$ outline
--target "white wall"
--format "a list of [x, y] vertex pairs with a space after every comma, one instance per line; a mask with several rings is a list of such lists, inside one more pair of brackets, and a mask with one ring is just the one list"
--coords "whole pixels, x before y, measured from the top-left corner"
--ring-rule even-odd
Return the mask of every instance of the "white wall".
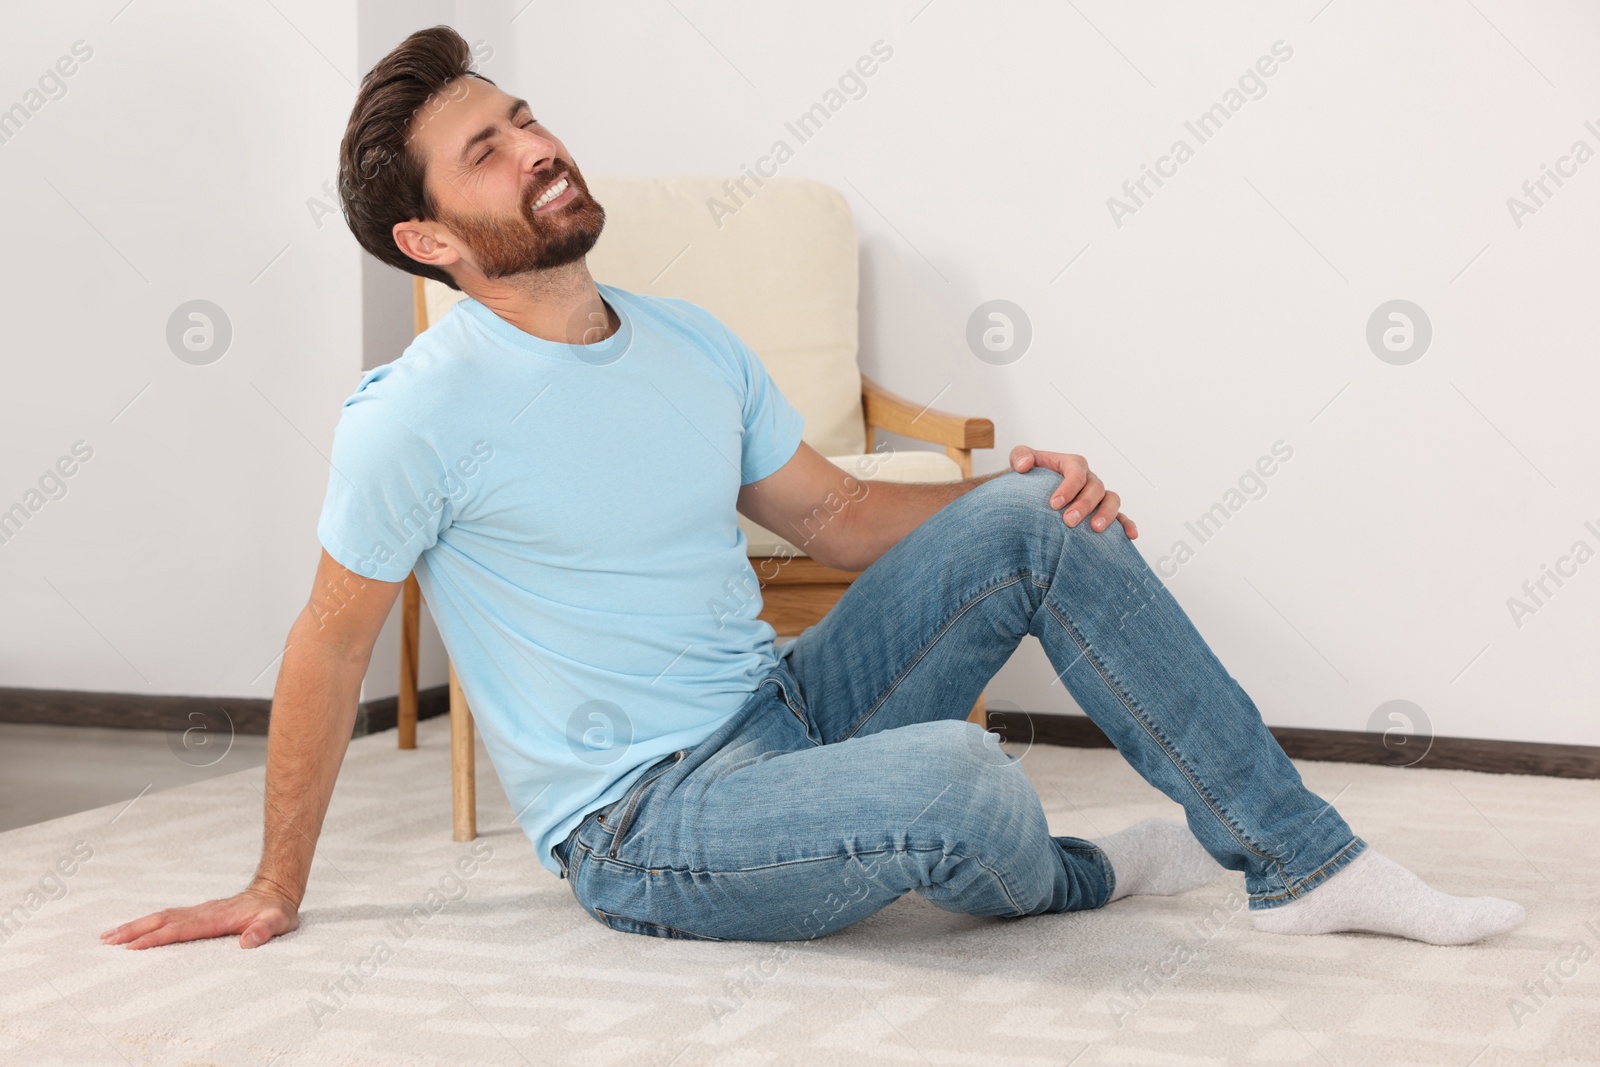
[[[0, 108], [22, 101], [39, 76], [79, 40], [93, 53], [0, 149], [7, 326], [0, 411], [0, 509], [24, 500], [50, 465], [83, 440], [94, 455], [0, 549], [0, 685], [160, 694], [269, 696], [287, 630], [308, 596], [319, 551], [315, 535], [333, 426], [361, 370], [360, 252], [337, 214], [320, 218], [307, 206], [335, 176], [337, 149], [357, 80], [355, 8], [296, 0], [236, 5], [108, 2], [16, 6], [6, 11], [0, 42]], [[168, 348], [167, 319], [180, 304], [198, 297], [220, 306], [233, 331], [226, 353], [204, 366], [183, 362]]]
[[[1580, 138], [1600, 151], [1600, 76], [1590, 58], [1600, 12], [1578, 4], [1167, 4], [719, 2], [540, 4], [471, 4], [471, 34], [514, 46], [520, 92], [593, 174], [734, 173], [786, 138], [796, 155], [781, 171], [838, 185], [854, 205], [863, 247], [864, 369], [886, 385], [924, 402], [993, 417], [1000, 446], [978, 466], [998, 470], [1013, 443], [1086, 453], [1140, 523], [1139, 546], [1154, 566], [1183, 538], [1197, 551], [1168, 584], [1273, 725], [1360, 730], [1387, 700], [1414, 701], [1439, 735], [1600, 744], [1600, 558], [1588, 562], [1518, 627], [1506, 601], [1580, 539], [1600, 553], [1600, 482], [1594, 471], [1598, 371], [1589, 319], [1597, 277], [1600, 159], [1588, 163], [1518, 228], [1505, 201]], [[970, 312], [993, 297], [1020, 304], [1034, 328], [1030, 351], [1005, 367], [979, 362], [963, 339]], [[1382, 363], [1364, 341], [1368, 315], [1395, 297], [1419, 303], [1435, 328], [1430, 350], [1409, 366]], [[1031, 638], [989, 689], [991, 697], [1036, 712], [1073, 708]], [[784, 129], [880, 39], [894, 54], [803, 146]], [[1204, 545], [1184, 530], [1281, 439], [1294, 456]], [[1206, 144], [1183, 129], [1281, 39], [1293, 52]], [[1118, 228], [1106, 201], [1182, 136], [1195, 155]]]
[[[538, 4], [460, 1], [454, 25], [493, 50], [485, 71], [529, 100], [590, 174], [734, 174], [786, 138], [796, 153], [781, 172], [835, 183], [853, 203], [863, 244], [863, 369], [897, 392], [995, 419], [1000, 446], [977, 466], [997, 470], [1014, 442], [1087, 454], [1141, 525], [1140, 547], [1154, 566], [1183, 538], [1197, 551], [1168, 584], [1271, 724], [1363, 730], [1384, 701], [1414, 700], [1438, 734], [1599, 745], [1600, 557], [1586, 563], [1518, 626], [1506, 602], [1581, 539], [1600, 552], [1600, 488], [1591, 457], [1599, 373], [1584, 322], [1593, 296], [1600, 159], [1588, 162], [1518, 227], [1505, 202], [1580, 139], [1600, 151], [1600, 75], [1587, 59], [1600, 14], [1582, 5], [1308, 3], [1203, 5], [720, 2]], [[1, 553], [0, 685], [268, 695], [283, 634], [305, 597], [337, 403], [385, 346], [362, 322], [360, 253], [336, 216], [316, 227], [305, 204], [330, 177], [359, 66], [407, 27], [355, 4], [174, 5], [110, 3], [9, 14], [0, 53], [9, 72], [41, 71], [81, 37], [96, 54], [0, 153], [0, 191], [8, 197], [6, 291], [19, 295], [0, 402], [0, 506], [10, 506], [75, 439], [92, 441], [96, 455]], [[180, 364], [162, 338], [171, 308], [197, 295], [221, 303], [236, 327], [232, 350], [208, 368]], [[979, 361], [964, 340], [972, 309], [995, 297], [1021, 305], [1033, 325], [1028, 353], [1003, 367]], [[1368, 315], [1395, 297], [1425, 308], [1435, 337], [1420, 361], [1394, 367], [1366, 347]], [[990, 698], [1041, 713], [1073, 709], [1031, 639], [990, 687]], [[1184, 530], [1280, 439], [1295, 453], [1209, 542]], [[1280, 39], [1294, 52], [1207, 144], [1184, 129]], [[894, 53], [806, 144], [784, 129], [879, 40]], [[1182, 136], [1195, 156], [1118, 227], [1106, 202]], [[392, 693], [393, 660], [374, 662], [368, 695]], [[368, 314], [396, 291], [368, 275]], [[439, 3], [400, 6], [429, 24]], [[13, 76], [3, 108], [27, 87]]]

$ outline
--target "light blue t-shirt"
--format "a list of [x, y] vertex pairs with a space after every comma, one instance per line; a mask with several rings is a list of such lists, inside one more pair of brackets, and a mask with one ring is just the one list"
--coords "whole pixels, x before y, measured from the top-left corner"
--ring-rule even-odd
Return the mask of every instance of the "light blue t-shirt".
[[360, 575], [398, 583], [413, 569], [515, 814], [545, 867], [560, 872], [551, 851], [589, 811], [618, 799], [652, 763], [706, 738], [745, 702], [777, 657], [734, 506], [740, 486], [769, 476], [794, 456], [804, 419], [778, 390], [753, 352], [706, 310], [681, 300], [638, 295], [601, 284], [600, 292], [622, 323], [613, 337], [592, 345], [565, 345], [530, 336], [470, 297], [456, 304], [392, 363], [368, 371], [341, 409], [318, 538], [333, 559]]

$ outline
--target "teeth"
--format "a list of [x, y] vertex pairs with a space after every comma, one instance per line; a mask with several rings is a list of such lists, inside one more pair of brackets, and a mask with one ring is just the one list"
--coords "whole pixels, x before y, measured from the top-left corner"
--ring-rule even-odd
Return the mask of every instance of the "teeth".
[[568, 180], [562, 177], [533, 203], [534, 210], [540, 208], [564, 193], [568, 187]]

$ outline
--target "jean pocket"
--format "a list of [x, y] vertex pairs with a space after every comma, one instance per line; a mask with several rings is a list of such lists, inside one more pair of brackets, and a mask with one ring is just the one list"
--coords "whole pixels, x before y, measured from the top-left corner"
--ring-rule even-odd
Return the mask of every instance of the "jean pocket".
[[614, 931], [664, 938], [709, 941], [722, 941], [727, 939], [693, 933], [669, 926], [632, 919], [612, 914], [597, 908], [593, 910], [597, 918]]

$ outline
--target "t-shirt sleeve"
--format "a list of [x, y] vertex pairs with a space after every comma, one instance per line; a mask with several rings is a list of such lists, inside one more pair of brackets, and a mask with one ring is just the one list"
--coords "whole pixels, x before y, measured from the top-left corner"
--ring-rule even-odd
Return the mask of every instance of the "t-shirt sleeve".
[[382, 581], [400, 582], [412, 571], [421, 553], [433, 545], [452, 520], [451, 481], [436, 451], [378, 399], [359, 393], [347, 400], [335, 432], [327, 490], [317, 529], [319, 542], [337, 562], [360, 575]]
[[778, 388], [755, 353], [732, 333], [728, 332], [741, 372], [744, 385], [741, 463], [741, 485], [758, 481], [774, 473], [793, 457], [801, 442], [805, 419]]

